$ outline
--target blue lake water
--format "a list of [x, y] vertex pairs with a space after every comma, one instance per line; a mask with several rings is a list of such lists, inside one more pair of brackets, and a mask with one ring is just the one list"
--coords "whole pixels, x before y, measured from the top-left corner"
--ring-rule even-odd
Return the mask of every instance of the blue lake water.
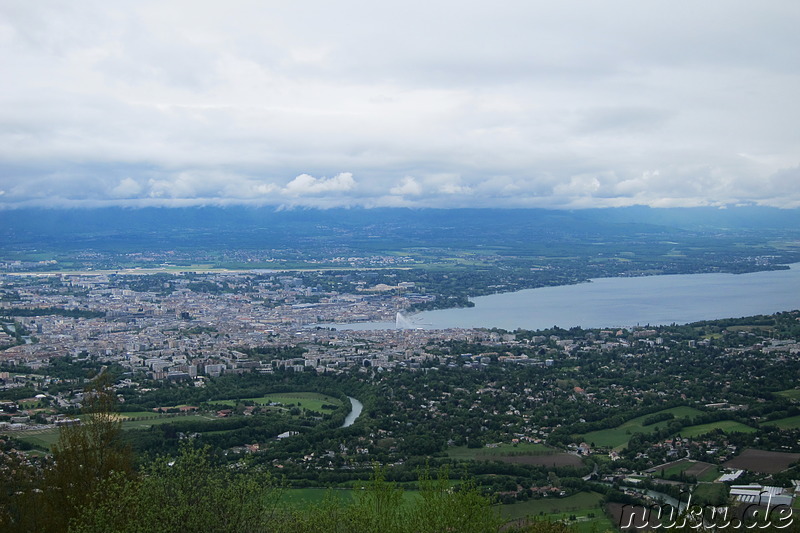
[[[553, 326], [595, 328], [681, 323], [764, 314], [800, 309], [800, 262], [786, 270], [738, 274], [701, 274], [594, 279], [589, 283], [565, 286], [540, 288], [473, 298], [476, 307], [423, 312], [410, 317], [413, 326], [428, 329], [496, 327], [508, 330], [549, 328]], [[366, 322], [334, 325], [340, 329], [388, 329], [396, 327], [394, 322]]]

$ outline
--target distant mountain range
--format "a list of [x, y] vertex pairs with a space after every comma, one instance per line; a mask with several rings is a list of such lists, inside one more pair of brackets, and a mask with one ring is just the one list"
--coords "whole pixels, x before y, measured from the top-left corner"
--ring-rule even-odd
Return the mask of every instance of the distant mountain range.
[[472, 248], [490, 246], [509, 247], [551, 242], [585, 244], [621, 241], [678, 238], [682, 239], [713, 235], [744, 236], [749, 239], [773, 237], [800, 238], [800, 211], [758, 207], [657, 209], [642, 207], [564, 211], [537, 209], [387, 209], [275, 210], [270, 208], [223, 207], [179, 208], [22, 209], [0, 210], [0, 251], [39, 248], [64, 250], [94, 248], [113, 250], [132, 248], [142, 250], [202, 248], [206, 249], [303, 248], [333, 243], [354, 250], [393, 250], [412, 247]]

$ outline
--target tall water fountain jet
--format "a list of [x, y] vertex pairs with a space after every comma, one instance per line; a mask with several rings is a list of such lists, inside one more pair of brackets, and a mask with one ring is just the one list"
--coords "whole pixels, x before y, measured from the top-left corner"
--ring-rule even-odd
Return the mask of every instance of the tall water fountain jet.
[[401, 312], [396, 312], [396, 318], [395, 325], [396, 329], [411, 329], [415, 327], [411, 320], [404, 316]]

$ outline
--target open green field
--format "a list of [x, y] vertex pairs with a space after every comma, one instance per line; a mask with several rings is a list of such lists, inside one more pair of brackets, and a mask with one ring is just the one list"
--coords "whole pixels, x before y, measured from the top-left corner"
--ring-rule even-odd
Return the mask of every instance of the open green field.
[[720, 471], [716, 466], [715, 466], [696, 476], [698, 481], [699, 482], [712, 482], [719, 478], [722, 473]]
[[584, 434], [580, 439], [597, 447], [624, 448], [629, 440], [631, 435], [635, 433], [650, 433], [667, 425], [670, 421], [665, 421], [646, 426], [643, 424], [646, 419], [654, 415], [662, 413], [671, 413], [677, 418], [696, 416], [702, 413], [698, 410], [688, 406], [679, 406], [654, 413], [637, 417], [626, 422], [615, 428], [594, 431]]
[[661, 466], [655, 467], [648, 471], [652, 471], [654, 475], [666, 479], [685, 473], [686, 476], [695, 478], [700, 482], [710, 482], [715, 480], [720, 476], [720, 472], [717, 466], [713, 464], [686, 459], [684, 459], [670, 464], [667, 466]]
[[681, 437], [690, 437], [692, 438], [709, 433], [715, 430], [719, 429], [726, 433], [732, 433], [737, 432], [748, 433], [755, 432], [756, 429], [736, 421], [725, 420], [721, 421], [682, 428], [678, 433]]
[[687, 460], [682, 460], [666, 468], [656, 468], [655, 472], [661, 477], [667, 477], [679, 474], [684, 471], [689, 467], [691, 463]]
[[[526, 501], [502, 506], [500, 512], [502, 517], [508, 520], [517, 520], [527, 518], [554, 521], [563, 520], [581, 532], [614, 530], [611, 522], [605, 515], [601, 505], [603, 495], [593, 492], [581, 492], [565, 498], [551, 497]], [[571, 515], [576, 517], [575, 521], [568, 520]]]
[[796, 429], [800, 428], [800, 415], [796, 416], [770, 421], [763, 424], [764, 425], [772, 425], [776, 426], [780, 429], [786, 430], [787, 429]]
[[574, 495], [562, 498], [554, 497], [535, 499], [503, 506], [501, 513], [503, 517], [510, 519], [523, 518], [527, 516], [534, 517], [548, 515], [552, 519], [566, 518], [562, 515], [574, 514], [578, 516], [585, 516], [591, 512], [597, 515], [602, 515], [601, 502], [603, 498], [601, 494], [594, 492], [581, 492]]
[[800, 389], [795, 388], [793, 389], [789, 389], [777, 392], [776, 394], [791, 400], [800, 400]]
[[327, 497], [335, 498], [345, 504], [350, 502], [353, 498], [353, 491], [349, 489], [304, 488], [290, 489], [285, 490], [281, 497], [281, 502], [289, 507], [294, 508], [301, 509], [310, 505], [315, 505], [321, 503]]
[[38, 448], [46, 450], [50, 450], [53, 444], [57, 443], [59, 436], [59, 431], [55, 428], [50, 429], [9, 433], [8, 434], [24, 442], [26, 442]]
[[332, 412], [332, 409], [322, 408], [323, 404], [342, 406], [342, 401], [337, 398], [318, 393], [310, 392], [292, 392], [290, 393], [275, 393], [255, 398], [216, 400], [208, 403], [232, 407], [241, 401], [252, 402], [258, 405], [267, 405], [271, 403], [279, 403], [286, 407], [298, 406], [307, 409], [319, 412]]
[[[322, 404], [342, 406], [342, 401], [336, 398], [313, 392], [292, 392], [271, 394], [256, 398], [245, 399], [256, 404], [264, 405], [274, 402], [280, 403], [287, 407], [298, 405], [303, 408], [319, 412], [332, 412], [332, 409], [323, 409]], [[192, 420], [215, 420], [215, 418], [195, 413], [181, 414], [159, 414], [151, 411], [119, 412], [122, 422], [121, 426], [123, 431], [133, 429], [145, 429], [155, 425]], [[59, 429], [55, 427], [45, 429], [28, 431], [13, 432], [14, 437], [29, 443], [38, 448], [49, 450], [59, 439]], [[232, 399], [219, 401], [212, 403], [234, 407], [239, 400]]]
[[26, 410], [31, 409], [35, 409], [47, 407], [47, 405], [41, 401], [37, 399], [28, 399], [24, 400], [21, 400], [16, 403], [22, 409]]
[[699, 483], [692, 494], [692, 498], [695, 503], [702, 505], [710, 504], [715, 505], [723, 505], [727, 500], [729, 489], [724, 483]]
[[[500, 506], [500, 515], [507, 520], [514, 520], [527, 517], [554, 521], [568, 519], [571, 514], [577, 517], [577, 521], [567, 521], [580, 533], [588, 533], [592, 531], [605, 531], [613, 529], [611, 522], [603, 513], [601, 505], [602, 495], [595, 493], [581, 493], [565, 498], [548, 498]], [[327, 498], [333, 498], [345, 505], [353, 501], [357, 490], [350, 489], [303, 488], [283, 490], [280, 503], [290, 508], [299, 509], [322, 503]], [[411, 503], [421, 497], [417, 491], [403, 489], [402, 495], [404, 502]]]
[[[45, 429], [40, 429], [28, 431], [17, 431], [7, 433], [22, 441], [27, 442], [37, 447], [48, 450], [58, 441], [60, 429], [56, 427], [52, 427]], [[210, 420], [214, 419], [204, 416], [195, 414], [174, 416], [164, 415], [155, 415], [152, 413], [147, 413], [151, 418], [140, 420], [134, 420], [122, 419], [122, 430], [147, 428], [156, 425], [180, 421], [201, 419]]]
[[455, 459], [466, 460], [492, 460], [492, 457], [518, 455], [554, 455], [560, 451], [542, 444], [530, 443], [508, 444], [502, 443], [498, 447], [490, 448], [485, 447], [477, 448], [469, 448], [464, 446], [448, 448], [447, 452], [448, 456]]
[[122, 430], [147, 428], [154, 425], [191, 420], [196, 420], [200, 419], [205, 420], [215, 420], [215, 418], [196, 414], [187, 414], [189, 415], [167, 416], [158, 416], [160, 417], [141, 420], [123, 420], [122, 425]]

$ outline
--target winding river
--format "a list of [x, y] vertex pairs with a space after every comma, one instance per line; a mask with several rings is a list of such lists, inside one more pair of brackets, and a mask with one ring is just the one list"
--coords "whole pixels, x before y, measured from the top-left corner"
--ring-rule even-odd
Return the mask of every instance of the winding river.
[[348, 427], [352, 425], [362, 412], [363, 408], [363, 404], [355, 398], [347, 396], [351, 403], [351, 412], [347, 415], [343, 424], [341, 427]]

